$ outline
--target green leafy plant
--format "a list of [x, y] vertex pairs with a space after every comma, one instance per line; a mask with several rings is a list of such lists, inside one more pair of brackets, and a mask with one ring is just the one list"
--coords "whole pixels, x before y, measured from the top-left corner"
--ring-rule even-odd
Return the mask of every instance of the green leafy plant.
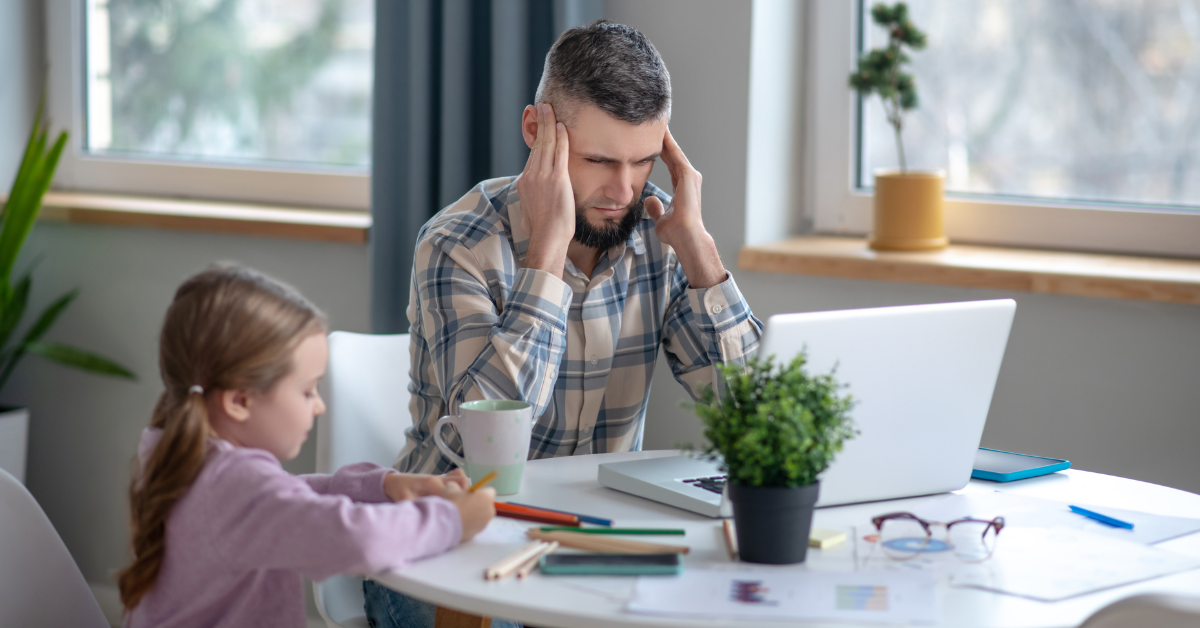
[[881, 98], [888, 120], [894, 130], [901, 172], [906, 172], [906, 161], [902, 142], [903, 112], [917, 107], [918, 99], [913, 77], [902, 70], [902, 65], [911, 61], [903, 49], [920, 50], [926, 46], [926, 35], [915, 27], [909, 19], [907, 4], [900, 2], [893, 6], [878, 3], [872, 7], [871, 14], [873, 21], [888, 32], [888, 46], [870, 50], [859, 59], [857, 70], [849, 75], [849, 85], [865, 98], [874, 93]]
[[124, 367], [109, 360], [77, 348], [61, 344], [44, 342], [42, 338], [78, 294], [78, 290], [72, 290], [51, 303], [19, 338], [10, 343], [24, 315], [31, 289], [31, 270], [24, 272], [14, 284], [11, 280], [17, 257], [40, 212], [43, 196], [48, 189], [60, 156], [67, 142], [68, 134], [62, 131], [48, 149], [49, 125], [42, 122], [43, 107], [40, 103], [25, 152], [0, 216], [0, 390], [4, 386], [16, 366], [27, 353], [36, 354], [61, 364], [91, 372], [136, 379], [135, 375]]
[[710, 442], [701, 455], [714, 459], [720, 458], [722, 467], [732, 481], [744, 486], [767, 487], [799, 487], [814, 483], [847, 441], [858, 434], [849, 415], [854, 402], [850, 395], [840, 396], [834, 372], [813, 376], [804, 369], [807, 357], [803, 352], [785, 366], [776, 366], [772, 357], [750, 359], [745, 367], [733, 364], [717, 366], [723, 385], [720, 395], [710, 385], [703, 390], [694, 410], [705, 425], [704, 437]]

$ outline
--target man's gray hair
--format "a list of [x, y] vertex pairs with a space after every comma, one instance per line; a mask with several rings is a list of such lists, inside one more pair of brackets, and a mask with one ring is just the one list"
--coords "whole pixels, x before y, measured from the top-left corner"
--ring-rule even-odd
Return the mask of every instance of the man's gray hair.
[[545, 102], [551, 104], [560, 120], [569, 117], [572, 106], [578, 103], [589, 103], [618, 119], [637, 124], [664, 118], [669, 120], [671, 111], [671, 92], [670, 77], [662, 58], [648, 39], [634, 28], [604, 20], [598, 20], [586, 26], [569, 29], [562, 34], [548, 52], [542, 76], [535, 95], [535, 104]]

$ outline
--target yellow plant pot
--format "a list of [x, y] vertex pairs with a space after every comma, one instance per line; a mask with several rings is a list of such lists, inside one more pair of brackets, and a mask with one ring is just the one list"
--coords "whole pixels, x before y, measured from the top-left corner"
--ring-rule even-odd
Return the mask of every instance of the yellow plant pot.
[[869, 239], [870, 248], [878, 250], [913, 251], [944, 249], [948, 244], [944, 228], [944, 208], [943, 199], [944, 177], [943, 172], [911, 171], [904, 173], [893, 171], [879, 171], [875, 176], [874, 215], [874, 230]]

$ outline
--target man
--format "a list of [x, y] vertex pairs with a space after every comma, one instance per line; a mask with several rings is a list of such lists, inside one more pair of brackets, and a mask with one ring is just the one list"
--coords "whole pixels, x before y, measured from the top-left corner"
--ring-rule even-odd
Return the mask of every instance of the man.
[[[412, 427], [396, 468], [408, 472], [447, 472], [453, 465], [437, 450], [430, 432], [440, 416], [454, 413], [464, 401], [493, 398], [526, 400], [535, 407], [529, 458], [638, 450], [654, 366], [661, 346], [675, 375], [693, 397], [715, 380], [717, 363], [742, 361], [756, 350], [761, 328], [721, 261], [701, 216], [701, 179], [668, 131], [671, 102], [670, 76], [659, 54], [643, 35], [629, 26], [601, 21], [565, 32], [550, 50], [533, 104], [523, 111], [522, 132], [532, 152], [520, 176], [485, 181], [429, 221], [419, 234], [410, 294]], [[419, 603], [367, 583], [368, 616], [384, 627], [383, 614], [413, 616]], [[675, 192], [674, 200], [646, 180], [660, 155], [670, 171]], [[457, 433], [447, 443], [462, 451]]]

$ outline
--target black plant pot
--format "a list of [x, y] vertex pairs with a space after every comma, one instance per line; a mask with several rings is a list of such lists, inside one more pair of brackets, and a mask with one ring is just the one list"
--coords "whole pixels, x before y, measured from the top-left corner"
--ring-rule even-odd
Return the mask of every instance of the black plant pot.
[[791, 564], [805, 561], [809, 540], [814, 507], [819, 495], [819, 482], [795, 488], [760, 487], [744, 486], [731, 482], [728, 486], [733, 509], [740, 560], [748, 562], [770, 564]]

